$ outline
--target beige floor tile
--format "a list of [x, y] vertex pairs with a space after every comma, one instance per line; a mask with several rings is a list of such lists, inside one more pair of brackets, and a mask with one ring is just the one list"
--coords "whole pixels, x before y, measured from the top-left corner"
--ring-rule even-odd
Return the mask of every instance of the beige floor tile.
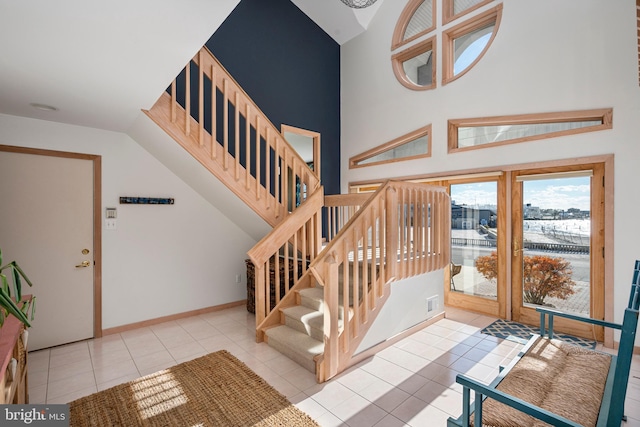
[[72, 401], [80, 398], [97, 392], [97, 388], [95, 385], [80, 389], [76, 390], [63, 395], [57, 396], [47, 397], [47, 404], [59, 404], [68, 403]]
[[102, 368], [107, 366], [124, 362], [132, 360], [132, 357], [128, 349], [126, 347], [123, 349], [110, 351], [106, 353], [97, 352], [92, 355], [92, 363], [95, 369]]
[[445, 412], [433, 406], [429, 405], [425, 402], [415, 397], [411, 396], [396, 408], [391, 414], [412, 427], [437, 426], [445, 426], [449, 415]]
[[47, 403], [51, 403], [52, 399], [67, 395], [71, 393], [75, 393], [80, 390], [85, 390], [96, 386], [96, 383], [93, 371], [70, 376], [56, 381], [51, 381], [48, 383], [47, 394]]
[[90, 360], [90, 353], [88, 347], [85, 342], [84, 345], [66, 349], [66, 352], [55, 352], [52, 350], [49, 363], [50, 369], [53, 368], [61, 367], [65, 365], [71, 365], [83, 362], [84, 361]]
[[153, 368], [159, 366], [170, 366], [175, 363], [175, 360], [167, 350], [162, 350], [157, 352], [134, 358], [134, 363], [142, 375], [142, 371], [149, 372], [149, 368]]
[[29, 384], [29, 388], [28, 392], [29, 396], [29, 404], [45, 404], [46, 400], [47, 384], [37, 385], [32, 384], [30, 380]]
[[135, 363], [131, 360], [125, 360], [120, 362], [99, 367], [96, 367], [94, 371], [95, 375], [96, 383], [99, 384], [105, 383], [113, 380], [117, 378], [133, 375], [139, 375], [139, 372]]
[[168, 350], [172, 357], [176, 360], [189, 358], [193, 356], [201, 356], [207, 354], [207, 352], [204, 347], [195, 341], [190, 342], [177, 347], [168, 347]]
[[98, 391], [106, 390], [112, 387], [132, 381], [139, 378], [141, 376], [136, 369], [136, 373], [132, 373], [132, 374], [117, 378], [111, 380], [106, 382], [97, 384]]
[[54, 382], [76, 375], [84, 373], [93, 373], [93, 366], [90, 359], [82, 359], [72, 363], [59, 366], [54, 366], [49, 370], [48, 381]]
[[135, 341], [127, 343], [127, 347], [130, 354], [134, 359], [145, 356], [162, 351], [166, 351], [166, 349], [159, 339], [155, 338], [155, 340], [150, 340], [143, 342], [137, 342]]
[[93, 340], [89, 341], [88, 345], [90, 352], [93, 357], [98, 354], [107, 354], [113, 352], [121, 351], [127, 349], [126, 345], [120, 334], [112, 334]]

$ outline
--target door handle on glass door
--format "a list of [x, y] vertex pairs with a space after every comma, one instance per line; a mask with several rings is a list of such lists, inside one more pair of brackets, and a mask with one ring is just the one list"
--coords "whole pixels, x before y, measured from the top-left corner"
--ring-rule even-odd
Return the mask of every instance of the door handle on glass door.
[[90, 265], [90, 261], [86, 260], [84, 261], [82, 261], [82, 263], [78, 265], [76, 265], [76, 268], [82, 268], [89, 267]]

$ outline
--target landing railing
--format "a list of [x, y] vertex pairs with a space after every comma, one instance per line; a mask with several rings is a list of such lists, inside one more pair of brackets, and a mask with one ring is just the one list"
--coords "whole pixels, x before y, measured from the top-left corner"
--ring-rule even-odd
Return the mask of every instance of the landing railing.
[[[321, 383], [347, 368], [351, 359], [390, 292], [389, 284], [394, 281], [445, 268], [449, 264], [450, 214], [450, 199], [444, 188], [412, 183], [390, 181], [381, 187], [351, 218], [328, 245], [310, 267], [318, 283], [324, 287], [324, 339], [325, 343], [324, 354], [318, 364], [317, 378]], [[345, 309], [345, 315], [339, 315]]]
[[282, 136], [275, 127], [211, 53], [207, 48], [203, 47], [146, 114], [152, 119], [248, 205], [271, 225], [276, 225], [299, 206], [319, 185], [319, 179]]
[[373, 193], [352, 193], [348, 194], [329, 195], [325, 196], [325, 205], [323, 211], [326, 222], [326, 229], [327, 241], [331, 241], [338, 233], [361, 206], [371, 197]]

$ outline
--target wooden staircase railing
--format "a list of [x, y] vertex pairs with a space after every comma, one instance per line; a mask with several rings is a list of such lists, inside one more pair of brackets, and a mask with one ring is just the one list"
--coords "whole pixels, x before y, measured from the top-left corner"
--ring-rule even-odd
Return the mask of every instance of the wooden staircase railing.
[[[324, 325], [325, 343], [324, 354], [316, 360], [316, 374], [319, 382], [325, 381], [346, 369], [358, 346], [390, 293], [389, 284], [394, 281], [445, 268], [449, 263], [450, 215], [450, 199], [444, 188], [412, 183], [389, 181], [374, 193], [357, 195], [322, 196], [320, 192], [314, 193], [287, 221], [276, 228], [248, 253], [256, 267], [256, 321], [256, 341], [264, 340], [264, 330], [281, 323], [279, 309], [296, 305], [295, 291], [318, 285], [324, 288]], [[282, 298], [276, 293], [277, 305], [273, 306], [267, 301], [268, 289], [277, 289], [282, 278], [267, 274], [275, 259], [280, 259], [295, 268], [302, 260], [309, 263], [308, 269], [300, 268], [301, 276]], [[334, 237], [316, 256], [301, 257], [299, 248], [307, 246], [299, 236], [305, 236], [308, 228], [319, 229], [321, 208], [327, 213], [329, 227], [337, 232], [327, 234]], [[347, 310], [349, 314], [341, 315], [341, 310]], [[338, 326], [342, 317], [343, 327]]]
[[261, 111], [205, 46], [203, 47], [173, 82], [169, 88], [146, 114], [266, 221], [273, 226], [279, 223], [300, 205], [319, 185], [319, 179], [282, 136], [278, 130]]
[[265, 322], [278, 303], [284, 298], [291, 298], [291, 290], [301, 277], [306, 277], [307, 268], [315, 259], [321, 250], [321, 211], [324, 201], [323, 187], [319, 187], [307, 200], [284, 221], [278, 225], [249, 251], [248, 255], [254, 265], [255, 272], [254, 287], [255, 285], [257, 341], [263, 341], [262, 332], [266, 326], [276, 324], [279, 320], [279, 316], [273, 315]]
[[[389, 284], [394, 281], [445, 268], [449, 264], [450, 214], [450, 199], [444, 188], [404, 182], [389, 181], [379, 189], [353, 216], [310, 267], [320, 285], [324, 285], [324, 337], [325, 343], [324, 354], [318, 364], [320, 368], [317, 377], [320, 382], [326, 381], [348, 367], [351, 359], [390, 292]], [[340, 298], [346, 308], [348, 300], [350, 314], [343, 316], [344, 327], [339, 331]]]

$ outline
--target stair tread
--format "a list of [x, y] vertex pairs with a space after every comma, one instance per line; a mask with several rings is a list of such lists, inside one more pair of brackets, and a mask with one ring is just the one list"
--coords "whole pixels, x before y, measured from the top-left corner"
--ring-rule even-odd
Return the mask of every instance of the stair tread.
[[308, 288], [300, 290], [299, 293], [304, 296], [308, 298], [314, 299], [319, 301], [323, 301], [324, 296], [324, 292], [322, 288], [318, 287], [310, 287], [312, 288]]
[[[324, 313], [320, 311], [314, 310], [302, 305], [298, 305], [282, 309], [282, 311], [286, 316], [297, 319], [302, 323], [321, 330], [324, 330]], [[343, 322], [341, 313], [340, 313], [338, 326], [341, 328]]]

